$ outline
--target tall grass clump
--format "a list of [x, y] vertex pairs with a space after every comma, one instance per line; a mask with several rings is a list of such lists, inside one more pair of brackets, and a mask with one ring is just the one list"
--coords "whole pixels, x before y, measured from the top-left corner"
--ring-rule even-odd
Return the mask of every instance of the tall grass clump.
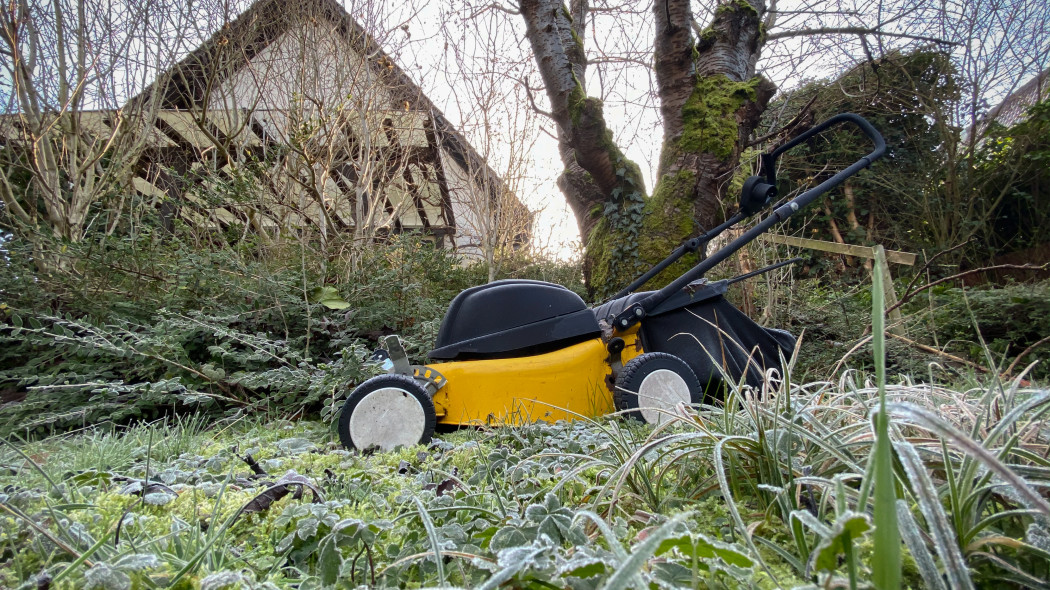
[[[333, 414], [349, 390], [373, 370], [364, 360], [377, 337], [399, 332], [417, 357], [428, 347], [449, 299], [482, 275], [407, 235], [355, 253], [353, 259], [305, 257], [309, 243], [184, 248], [176, 236], [144, 243], [104, 240], [70, 248], [84, 260], [60, 276], [41, 276], [16, 246], [0, 274], [0, 390], [8, 403], [0, 408], [6, 443], [0, 446], [0, 587], [199, 587], [322, 588], [356, 586], [772, 588], [815, 587], [1042, 588], [1050, 577], [1050, 390], [1030, 380], [1032, 365], [1008, 381], [993, 370], [943, 383], [897, 374], [886, 338], [881, 276], [875, 276], [870, 296], [870, 348], [856, 347], [866, 370], [847, 370], [832, 380], [800, 382], [793, 373], [799, 354], [781, 363], [789, 369], [756, 388], [731, 382], [723, 401], [675, 409], [657, 428], [614, 417], [512, 427], [486, 427], [439, 435], [429, 446], [363, 455], [342, 449], [327, 426], [308, 419], [319, 411]], [[514, 276], [575, 278], [578, 269], [522, 264]], [[989, 346], [987, 365], [998, 362]]]
[[196, 419], [172, 419], [125, 428], [100, 427], [37, 441], [12, 440], [0, 448], [0, 547], [0, 585], [34, 587], [48, 577], [70, 586], [121, 587], [215, 587], [240, 581], [242, 587], [434, 586], [483, 587], [672, 587], [676, 588], [869, 587], [875, 583], [885, 513], [876, 511], [878, 415], [890, 416], [892, 526], [897, 525], [900, 585], [914, 588], [1043, 587], [1050, 572], [1045, 491], [1048, 475], [1050, 393], [1017, 381], [948, 387], [849, 372], [836, 382], [785, 383], [764, 392], [734, 386], [724, 404], [669, 411], [669, 420], [656, 429], [616, 418], [471, 429], [439, 436], [428, 446], [364, 455], [345, 452], [322, 423], [241, 417], [218, 423]]
[[1006, 582], [1015, 587], [1043, 587], [1050, 570], [1046, 491], [1050, 477], [1050, 434], [1045, 417], [1050, 410], [1050, 390], [1029, 384], [1024, 374], [1007, 383], [996, 377], [950, 385], [920, 383], [908, 376], [887, 377], [882, 277], [876, 276], [872, 289], [872, 374], [848, 370], [835, 382], [794, 383], [789, 370], [778, 389], [769, 382], [759, 390], [735, 383], [721, 404], [667, 413], [670, 420], [654, 430], [598, 421], [591, 426], [609, 439], [605, 452], [571, 455], [566, 480], [580, 480], [588, 472], [608, 474], [589, 498], [591, 509], [609, 519], [694, 509], [716, 498], [726, 510], [713, 516], [730, 540], [743, 544], [760, 572], [780, 584], [797, 576], [822, 586], [966, 588]]

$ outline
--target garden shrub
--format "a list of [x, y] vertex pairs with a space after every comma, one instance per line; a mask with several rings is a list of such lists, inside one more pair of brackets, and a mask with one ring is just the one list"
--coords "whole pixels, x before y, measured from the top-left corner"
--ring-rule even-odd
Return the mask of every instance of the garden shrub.
[[[993, 361], [1004, 369], [1021, 353], [1050, 335], [1050, 280], [1036, 283], [1021, 283], [983, 288], [935, 288], [933, 295], [933, 311], [931, 323], [935, 327], [937, 339], [951, 350], [979, 361], [986, 361], [981, 339], [987, 345]], [[1045, 359], [1034, 369], [1033, 376], [1040, 378], [1050, 377], [1050, 368], [1046, 367], [1045, 358], [1050, 349], [1050, 342], [1044, 342], [1019, 362], [1022, 367], [1039, 358]]]
[[[485, 280], [485, 269], [461, 264], [452, 252], [435, 248], [420, 236], [404, 235], [352, 251], [350, 256], [321, 257], [313, 244], [293, 240], [263, 244], [250, 239], [231, 241], [217, 236], [214, 244], [203, 243], [186, 232], [167, 234], [144, 228], [133, 236], [105, 236], [75, 244], [7, 239], [0, 269], [0, 388], [5, 404], [0, 407], [0, 436], [16, 430], [24, 435], [38, 435], [108, 420], [120, 423], [185, 411], [218, 412], [265, 408], [287, 413], [332, 408], [351, 388], [377, 370], [365, 361], [381, 336], [399, 333], [415, 362], [421, 362], [431, 347], [445, 309], [457, 292]], [[577, 266], [527, 260], [524, 256], [505, 267], [513, 277], [562, 279], [580, 275]], [[68, 263], [41, 271], [36, 261], [42, 247], [61, 254]]]

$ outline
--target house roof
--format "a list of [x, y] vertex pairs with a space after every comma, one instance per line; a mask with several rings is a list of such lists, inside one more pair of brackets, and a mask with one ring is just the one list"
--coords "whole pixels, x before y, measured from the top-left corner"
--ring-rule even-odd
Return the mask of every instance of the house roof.
[[1046, 98], [1050, 88], [1048, 84], [1050, 76], [1050, 68], [1041, 72], [1005, 98], [1002, 102], [987, 113], [984, 118], [985, 125], [994, 122], [1009, 127], [1023, 120], [1028, 108]]
[[502, 180], [423, 92], [362, 26], [335, 0], [258, 0], [236, 18], [225, 25], [200, 46], [185, 57], [160, 78], [167, 83], [153, 86], [128, 102], [147, 100], [157, 88], [161, 89], [159, 109], [191, 109], [200, 104], [207, 83], [206, 76], [222, 53], [216, 49], [236, 38], [243, 45], [239, 63], [246, 63], [295, 25], [300, 15], [323, 19], [335, 26], [335, 30], [362, 56], [368, 56], [385, 78], [398, 103], [404, 102], [409, 109], [430, 113], [439, 144], [465, 170], [477, 170], [500, 190], [508, 190]]

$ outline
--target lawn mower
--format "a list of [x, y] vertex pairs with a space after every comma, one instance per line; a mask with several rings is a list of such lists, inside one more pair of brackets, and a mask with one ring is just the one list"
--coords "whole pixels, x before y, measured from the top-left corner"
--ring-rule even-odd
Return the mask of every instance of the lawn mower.
[[[732, 279], [710, 282], [703, 275], [736, 251], [884, 155], [885, 144], [880, 134], [864, 119], [854, 114], [840, 114], [814, 127], [760, 158], [760, 174], [745, 181], [738, 212], [719, 226], [682, 244], [669, 256], [604, 303], [590, 309], [577, 294], [560, 285], [532, 280], [503, 280], [464, 290], [454, 298], [443, 320], [429, 358], [440, 363], [411, 365], [398, 337], [389, 335], [375, 357], [388, 372], [365, 381], [350, 393], [337, 420], [340, 440], [347, 448], [388, 450], [429, 441], [437, 425], [519, 424], [599, 416], [617, 411], [646, 423], [659, 424], [684, 405], [701, 404], [705, 397], [718, 397], [729, 381], [758, 388], [779, 376], [796, 343], [790, 332], [761, 327], [723, 298], [730, 284], [792, 262], [785, 262]], [[768, 207], [777, 197], [775, 167], [779, 155], [836, 124], [853, 123], [876, 145], [873, 151], [815, 187], [773, 208], [770, 215], [660, 290], [644, 292], [635, 291], [685, 254], [697, 251], [728, 228]]]

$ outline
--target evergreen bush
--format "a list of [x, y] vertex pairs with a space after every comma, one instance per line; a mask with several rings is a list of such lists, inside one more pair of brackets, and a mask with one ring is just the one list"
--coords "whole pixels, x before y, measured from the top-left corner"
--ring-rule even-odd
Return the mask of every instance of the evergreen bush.
[[[414, 361], [421, 362], [431, 347], [445, 309], [458, 291], [485, 280], [485, 269], [461, 263], [452, 252], [436, 248], [420, 236], [397, 235], [386, 242], [354, 247], [347, 256], [321, 256], [306, 239], [263, 244], [250, 237], [238, 241], [219, 236], [206, 242], [187, 229], [168, 234], [145, 225], [133, 234], [102, 236], [76, 244], [8, 237], [0, 272], [0, 388], [5, 403], [0, 408], [0, 437], [14, 432], [30, 437], [107, 421], [121, 423], [187, 411], [230, 412], [269, 409], [287, 413], [336, 409], [351, 388], [377, 371], [365, 361], [381, 336], [399, 333]], [[578, 266], [533, 260], [524, 255], [505, 267], [510, 276], [562, 280], [582, 288]], [[63, 264], [41, 266], [42, 252]]]

